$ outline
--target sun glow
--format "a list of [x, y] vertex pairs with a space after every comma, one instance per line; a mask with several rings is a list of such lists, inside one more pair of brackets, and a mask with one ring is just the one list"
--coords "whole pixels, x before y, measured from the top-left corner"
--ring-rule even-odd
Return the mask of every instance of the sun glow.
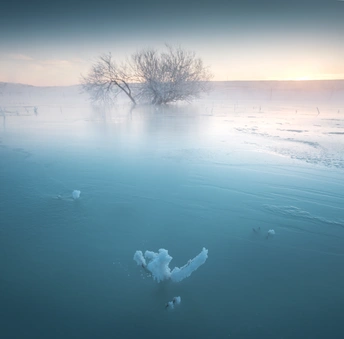
[[298, 76], [288, 77], [281, 80], [294, 81], [303, 81], [322, 80], [339, 80], [344, 79], [344, 74], [340, 73], [336, 74], [318, 74], [310, 75]]
[[290, 80], [300, 81], [315, 80], [310, 76], [303, 76], [299, 77], [294, 78], [296, 79], [292, 79]]

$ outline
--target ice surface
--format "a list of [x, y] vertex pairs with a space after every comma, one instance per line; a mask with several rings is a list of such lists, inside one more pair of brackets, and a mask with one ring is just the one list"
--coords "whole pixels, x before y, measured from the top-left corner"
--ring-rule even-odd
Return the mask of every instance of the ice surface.
[[[150, 251], [146, 251], [143, 257], [142, 251], [136, 251], [134, 255], [134, 259], [138, 265], [142, 266], [152, 273], [153, 279], [159, 282], [165, 280], [170, 279], [175, 282], [179, 282], [188, 277], [196, 270], [202, 265], [204, 264], [208, 256], [208, 250], [204, 247], [201, 252], [194, 258], [188, 261], [185, 265], [180, 268], [176, 267], [171, 271], [169, 264], [173, 258], [168, 254], [168, 250], [164, 249], [159, 249], [158, 253]], [[148, 264], [145, 262], [148, 261]]]

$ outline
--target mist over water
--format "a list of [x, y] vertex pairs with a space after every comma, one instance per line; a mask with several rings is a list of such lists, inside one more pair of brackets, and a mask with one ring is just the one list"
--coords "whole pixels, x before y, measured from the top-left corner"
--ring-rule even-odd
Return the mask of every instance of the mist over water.
[[[217, 83], [211, 94], [189, 105], [162, 107], [140, 106], [132, 110], [123, 100], [113, 109], [91, 106], [77, 88], [39, 88], [2, 84], [0, 100], [0, 338], [9, 338], [320, 338], [341, 338], [343, 333], [344, 299], [344, 173], [344, 107], [343, 82], [316, 82], [303, 85], [295, 83]], [[172, 257], [171, 267], [180, 267], [199, 253], [204, 246], [208, 249], [208, 260], [187, 278], [179, 283], [168, 281], [157, 282], [133, 260], [135, 251], [167, 249]], [[182, 302], [170, 312], [165, 309], [165, 304], [180, 295]], [[73, 190], [80, 190], [80, 197], [73, 200]], [[277, 234], [266, 238], [271, 228]]]

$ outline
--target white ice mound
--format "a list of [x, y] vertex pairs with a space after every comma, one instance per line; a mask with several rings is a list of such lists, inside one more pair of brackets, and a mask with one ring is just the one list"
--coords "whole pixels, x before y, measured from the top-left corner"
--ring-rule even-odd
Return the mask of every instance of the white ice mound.
[[[159, 249], [159, 252], [157, 253], [150, 251], [146, 251], [143, 257], [142, 251], [136, 251], [134, 255], [134, 259], [138, 265], [142, 266], [152, 273], [153, 278], [159, 282], [166, 279], [170, 279], [171, 272], [169, 266], [169, 264], [172, 259], [167, 250], [163, 249]], [[146, 258], [148, 262], [147, 265]]]
[[159, 282], [166, 279], [169, 279], [171, 275], [171, 270], [170, 272], [169, 264], [172, 259], [173, 258], [169, 255], [167, 250], [163, 249], [159, 249], [159, 253], [155, 253], [151, 251], [146, 251], [145, 253], [145, 257], [149, 262], [146, 267], [152, 274], [154, 279], [158, 281]]
[[204, 248], [194, 259], [188, 261], [186, 265], [185, 265], [180, 268], [176, 267], [171, 271], [169, 267], [169, 263], [171, 262], [172, 258], [168, 253], [167, 249], [159, 249], [158, 253], [150, 251], [146, 251], [143, 257], [142, 251], [136, 251], [134, 255], [134, 259], [138, 265], [142, 266], [148, 270], [152, 275], [154, 280], [157, 280], [158, 282], [169, 279], [176, 282], [182, 281], [182, 280], [191, 275], [191, 273], [199, 268], [206, 260], [208, 256], [208, 250]]
[[271, 229], [268, 231], [268, 235], [275, 235], [275, 231], [272, 229]]
[[74, 198], [75, 200], [79, 198], [80, 196], [81, 191], [77, 190], [74, 190], [72, 193], [73, 200]]

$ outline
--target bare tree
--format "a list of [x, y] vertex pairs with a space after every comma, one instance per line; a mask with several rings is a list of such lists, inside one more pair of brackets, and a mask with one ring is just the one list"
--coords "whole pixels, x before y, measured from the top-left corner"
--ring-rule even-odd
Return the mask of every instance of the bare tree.
[[81, 79], [82, 86], [85, 91], [89, 93], [90, 97], [93, 102], [112, 102], [117, 97], [119, 93], [123, 92], [127, 95], [134, 105], [136, 105], [136, 101], [132, 93], [130, 85], [130, 74], [127, 65], [118, 66], [112, 59], [111, 53], [99, 57], [99, 58], [91, 67], [90, 71], [86, 76], [82, 76]]
[[199, 96], [201, 93], [209, 90], [209, 81], [212, 76], [208, 69], [203, 64], [202, 60], [196, 57], [195, 53], [184, 50], [180, 47], [174, 48], [170, 46], [166, 46], [168, 50], [160, 53], [153, 49], [146, 49], [135, 53], [132, 57], [131, 66], [133, 73], [133, 77], [141, 86], [138, 96], [147, 100], [147, 99], [153, 104], [164, 104], [179, 101], [191, 101]]
[[166, 51], [160, 52], [154, 49], [146, 49], [139, 51], [132, 55], [128, 61], [120, 67], [112, 60], [111, 54], [100, 57], [98, 61], [93, 65], [88, 75], [82, 78], [83, 87], [90, 95], [93, 101], [114, 99], [122, 90], [135, 105], [137, 100], [149, 102], [156, 105], [165, 104], [178, 101], [191, 101], [209, 89], [209, 81], [211, 78], [211, 74], [208, 69], [203, 64], [202, 60], [196, 57], [195, 53], [187, 51], [179, 47], [175, 48], [167, 46]]

